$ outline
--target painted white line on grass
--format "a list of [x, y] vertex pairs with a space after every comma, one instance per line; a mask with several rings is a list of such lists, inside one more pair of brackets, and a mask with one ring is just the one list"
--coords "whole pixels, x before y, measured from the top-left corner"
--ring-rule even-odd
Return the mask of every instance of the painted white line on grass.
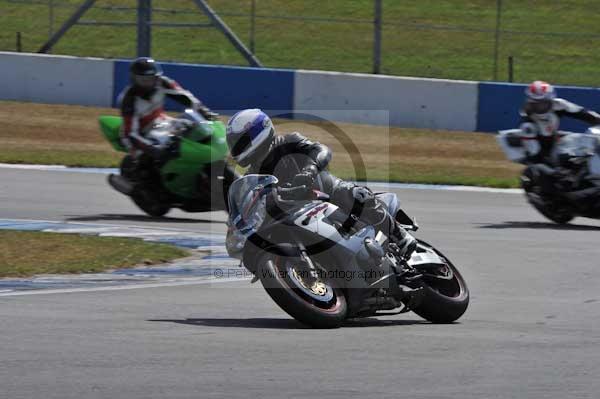
[[198, 285], [217, 284], [244, 281], [250, 281], [250, 278], [186, 278], [185, 280], [156, 283], [144, 283], [128, 285], [121, 285], [97, 287], [76, 288], [58, 289], [45, 289], [5, 292], [0, 290], [0, 297], [11, 296], [40, 295], [53, 294], [79, 293], [128, 290], [149, 288], [172, 287], [179, 286]]
[[[225, 237], [224, 233], [211, 230], [185, 230], [167, 227], [134, 225], [124, 224], [114, 224], [104, 223], [71, 221], [30, 219], [0, 218], [0, 222], [14, 222], [15, 224], [24, 223], [39, 223], [58, 224], [79, 225], [83, 226], [81, 230], [82, 232], [86, 232], [90, 228], [97, 226], [108, 229], [138, 229], [146, 231], [152, 231], [156, 230], [158, 235], [162, 234], [161, 231], [177, 234], [194, 234], [211, 235], [217, 238]], [[216, 223], [224, 223], [221, 221], [215, 220]]]
[[12, 164], [0, 163], [0, 168], [11, 169], [35, 170], [46, 170], [44, 171], [62, 170], [67, 169], [67, 166], [61, 165], [43, 165], [21, 164]]
[[[472, 186], [450, 185], [422, 184], [383, 182], [370, 182], [366, 185], [373, 187], [397, 189], [435, 190], [448, 191], [477, 192], [488, 193], [515, 194], [521, 194], [524, 192], [520, 189], [507, 189]], [[40, 165], [18, 164], [10, 164], [0, 163], [0, 168], [15, 169], [46, 171], [99, 174], [106, 174], [117, 173], [120, 171], [115, 168], [79, 168], [69, 167], [62, 165]], [[364, 184], [364, 182], [356, 182], [360, 184]]]
[[[41, 231], [59, 233], [79, 233], [109, 236], [135, 237], [153, 242], [169, 244], [194, 250], [192, 255], [163, 264], [120, 269], [94, 274], [36, 276], [26, 279], [0, 279], [0, 296], [13, 295], [14, 292], [23, 293], [42, 292], [76, 292], [81, 289], [87, 290], [91, 289], [95, 290], [114, 289], [106, 287], [127, 286], [137, 283], [144, 287], [183, 281], [193, 283], [202, 280], [212, 280], [223, 277], [230, 278], [247, 277], [231, 273], [232, 269], [237, 271], [239, 261], [228, 257], [224, 246], [225, 236], [221, 234], [206, 234], [163, 228], [98, 225], [78, 222], [74, 223], [49, 221], [31, 220], [0, 219], [0, 230], [16, 230]], [[226, 275], [215, 275], [215, 268], [224, 270]]]

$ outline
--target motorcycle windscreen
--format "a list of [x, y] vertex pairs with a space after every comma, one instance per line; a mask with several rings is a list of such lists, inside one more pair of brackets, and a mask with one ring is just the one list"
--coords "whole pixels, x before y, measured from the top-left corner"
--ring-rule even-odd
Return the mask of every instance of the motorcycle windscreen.
[[598, 141], [598, 137], [594, 135], [579, 133], [570, 133], [561, 137], [557, 144], [557, 154], [566, 154], [575, 157], [585, 157], [594, 155], [597, 151], [599, 143]]
[[229, 190], [229, 204], [230, 210], [229, 221], [229, 225], [243, 234], [247, 236], [258, 230], [264, 220], [266, 213], [266, 197], [278, 181], [277, 177], [270, 175], [246, 175], [233, 182]]

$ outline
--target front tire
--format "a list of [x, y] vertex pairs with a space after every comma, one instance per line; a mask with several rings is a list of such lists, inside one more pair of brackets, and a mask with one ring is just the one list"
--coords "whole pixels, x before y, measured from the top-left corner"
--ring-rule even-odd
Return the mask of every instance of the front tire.
[[[150, 216], [155, 217], [161, 217], [165, 215], [170, 211], [171, 207], [162, 203], [150, 192], [141, 188], [133, 192], [130, 197], [135, 204], [143, 211]], [[135, 167], [133, 159], [130, 155], [124, 157], [121, 163], [120, 170], [122, 176], [130, 180], [136, 180], [135, 171]]]
[[446, 261], [446, 265], [434, 270], [427, 269], [423, 274], [422, 282], [423, 296], [422, 300], [418, 306], [412, 309], [416, 314], [433, 323], [451, 323], [457, 320], [464, 314], [468, 307], [470, 296], [468, 288], [464, 279], [456, 267], [440, 252], [431, 246], [420, 241], [420, 244], [430, 248]]
[[165, 215], [170, 211], [171, 207], [167, 205], [160, 203], [159, 201], [152, 197], [152, 194], [145, 192], [140, 192], [132, 194], [131, 198], [134, 203], [143, 211], [150, 216], [155, 217], [161, 217]]
[[532, 167], [528, 167], [523, 172], [521, 178], [521, 185], [525, 193], [528, 202], [541, 214], [548, 219], [558, 224], [568, 224], [574, 217], [573, 213], [564, 206], [559, 205], [554, 201], [548, 199], [543, 195], [543, 191], [535, 172]]
[[339, 328], [345, 319], [347, 312], [347, 305], [345, 297], [341, 290], [330, 285], [329, 281], [321, 281], [322, 285], [312, 289], [303, 284], [297, 272], [304, 269], [296, 269], [295, 265], [304, 262], [298, 257], [282, 257], [267, 253], [258, 259], [257, 268], [257, 273], [265, 290], [279, 307], [295, 319], [308, 326], [315, 328]]

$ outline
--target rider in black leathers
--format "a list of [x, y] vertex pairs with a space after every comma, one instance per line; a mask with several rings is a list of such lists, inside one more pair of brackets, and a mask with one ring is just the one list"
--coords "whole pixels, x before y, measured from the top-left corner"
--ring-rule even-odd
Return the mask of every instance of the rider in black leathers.
[[297, 132], [285, 135], [276, 135], [272, 123], [267, 115], [257, 109], [251, 109], [238, 112], [229, 121], [227, 127], [227, 139], [232, 158], [242, 166], [249, 167], [246, 174], [270, 174], [276, 176], [282, 186], [288, 184], [294, 187], [305, 186], [317, 189], [330, 195], [330, 202], [349, 213], [354, 210], [361, 209], [360, 218], [387, 233], [398, 247], [401, 256], [408, 258], [416, 247], [416, 240], [396, 222], [383, 205], [368, 188], [344, 181], [330, 174], [326, 169], [332, 157], [330, 149], [324, 145], [307, 139]]

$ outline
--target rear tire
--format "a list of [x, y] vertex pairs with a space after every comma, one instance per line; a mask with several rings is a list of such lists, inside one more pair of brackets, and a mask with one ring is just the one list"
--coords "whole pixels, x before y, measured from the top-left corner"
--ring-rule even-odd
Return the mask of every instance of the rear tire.
[[303, 262], [300, 258], [286, 258], [267, 253], [258, 259], [257, 266], [257, 273], [265, 290], [279, 307], [295, 319], [308, 326], [315, 328], [339, 328], [345, 319], [347, 312], [347, 303], [343, 293], [339, 288], [330, 287], [328, 293], [332, 295], [330, 300], [321, 302], [312, 298], [296, 285], [290, 277], [288, 269], [288, 262]]
[[430, 277], [424, 274], [422, 285], [424, 296], [421, 302], [416, 308], [412, 309], [416, 314], [433, 323], [451, 323], [457, 320], [464, 314], [468, 307], [470, 295], [465, 280], [455, 266], [440, 252], [431, 246], [421, 241], [420, 243], [429, 247], [447, 262], [447, 271], [453, 276], [449, 281], [434, 277]]
[[202, 198], [207, 210], [222, 210], [229, 211], [228, 196], [228, 190], [231, 185], [239, 176], [232, 167], [224, 161], [216, 161], [216, 162], [206, 165], [204, 170], [204, 174], [200, 179], [198, 183], [200, 192], [210, 193], [206, 198]]

